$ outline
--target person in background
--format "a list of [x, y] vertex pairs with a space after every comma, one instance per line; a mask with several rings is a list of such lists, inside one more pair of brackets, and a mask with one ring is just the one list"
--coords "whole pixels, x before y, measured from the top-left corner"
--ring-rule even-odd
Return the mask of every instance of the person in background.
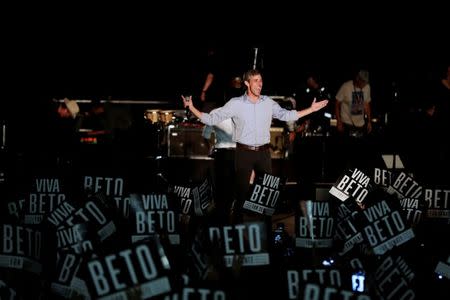
[[220, 60], [219, 55], [214, 45], [209, 45], [207, 52], [207, 56], [205, 62], [200, 67], [203, 73], [203, 82], [201, 86], [200, 97], [201, 104], [202, 110], [206, 112], [210, 112], [214, 108], [222, 105], [224, 100], [222, 78], [221, 79]]
[[437, 156], [438, 161], [435, 165], [439, 170], [436, 180], [445, 183], [450, 182], [450, 147], [446, 137], [447, 137], [450, 130], [450, 65], [447, 65], [440, 75], [438, 80], [434, 82], [430, 95], [427, 96], [431, 101], [434, 107], [434, 116], [436, 120], [436, 126], [434, 132], [427, 133], [436, 136], [436, 146], [438, 150]]
[[234, 185], [229, 183], [231, 178], [235, 178], [235, 155], [236, 143], [232, 140], [233, 128], [233, 123], [231, 119], [226, 119], [216, 125], [212, 126], [205, 126], [201, 135], [206, 139], [210, 139], [212, 134], [214, 133], [215, 139], [215, 143], [213, 147], [211, 156], [214, 158], [214, 175], [215, 197], [215, 212], [219, 222], [224, 224], [228, 222], [231, 211], [232, 204], [234, 196]]
[[363, 168], [372, 162], [368, 159], [369, 149], [367, 146], [368, 135], [372, 130], [371, 90], [369, 83], [369, 72], [366, 70], [359, 70], [352, 80], [347, 81], [342, 84], [336, 95], [335, 109], [337, 132], [342, 138], [340, 147], [336, 149], [339, 159], [339, 163], [343, 163], [343, 168], [347, 168], [354, 167]]
[[336, 95], [335, 112], [337, 124], [337, 132], [348, 135], [363, 135], [372, 131], [371, 91], [369, 81], [369, 72], [366, 70], [360, 70], [356, 75], [354, 79], [344, 82], [339, 89]]
[[[249, 181], [253, 170], [258, 172], [272, 173], [270, 149], [270, 129], [273, 117], [283, 121], [293, 121], [319, 110], [327, 105], [328, 100], [316, 101], [314, 100], [308, 108], [299, 111], [283, 109], [278, 103], [271, 98], [261, 94], [263, 83], [263, 78], [259, 70], [251, 69], [245, 73], [243, 79], [247, 89], [245, 93], [239, 97], [232, 98], [223, 106], [210, 113], [201, 112], [195, 107], [190, 99], [182, 96], [184, 104], [201, 122], [207, 125], [216, 125], [227, 119], [231, 118], [234, 124], [233, 133], [233, 140], [236, 144], [235, 164], [236, 178], [236, 209], [235, 214], [241, 215], [240, 209], [247, 195], [249, 187]], [[239, 216], [235, 219], [239, 220]]]
[[[297, 120], [289, 134], [289, 139], [292, 150], [292, 155], [293, 163], [297, 166], [302, 166], [295, 171], [296, 179], [298, 183], [297, 187], [299, 194], [308, 199], [315, 196], [315, 187], [314, 182], [325, 180], [325, 156], [326, 138], [329, 134], [330, 126], [330, 119], [325, 116], [326, 108], [319, 112], [311, 114], [304, 118]], [[301, 109], [306, 107], [314, 100], [329, 99], [330, 95], [328, 90], [322, 82], [318, 74], [311, 72], [306, 75], [305, 85], [299, 91], [294, 94], [296, 106]]]
[[54, 147], [55, 154], [60, 161], [67, 162], [71, 161], [74, 157], [80, 144], [80, 135], [79, 131], [83, 121], [83, 117], [78, 104], [75, 100], [69, 100], [68, 98], [64, 98], [62, 102], [59, 103], [56, 109], [56, 116], [51, 123], [50, 129], [52, 130], [52, 143]]

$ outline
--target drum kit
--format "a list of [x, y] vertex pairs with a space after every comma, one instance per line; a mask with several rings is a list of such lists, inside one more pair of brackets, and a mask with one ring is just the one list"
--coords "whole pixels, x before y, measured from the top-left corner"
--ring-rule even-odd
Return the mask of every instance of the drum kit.
[[167, 125], [175, 124], [178, 120], [178, 119], [175, 114], [175, 111], [171, 110], [149, 110], [151, 109], [144, 111], [144, 119], [145, 119], [149, 121], [153, 124], [158, 125], [169, 126]]
[[193, 125], [191, 124], [196, 122], [189, 120], [185, 115], [185, 110], [168, 110], [148, 109], [144, 111], [144, 120], [147, 126], [151, 128], [153, 144], [155, 151], [155, 157], [165, 156], [167, 153], [166, 147], [168, 143], [170, 129], [180, 127], [188, 127]]

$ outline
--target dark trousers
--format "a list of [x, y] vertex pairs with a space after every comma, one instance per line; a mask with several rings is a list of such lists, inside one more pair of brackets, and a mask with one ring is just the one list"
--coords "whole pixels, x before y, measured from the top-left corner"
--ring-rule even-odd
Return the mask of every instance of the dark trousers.
[[253, 151], [241, 149], [236, 149], [235, 165], [236, 173], [236, 197], [237, 203], [240, 208], [247, 197], [249, 186], [249, 181], [252, 171], [259, 172], [272, 173], [272, 164], [271, 157], [269, 149], [261, 151]]

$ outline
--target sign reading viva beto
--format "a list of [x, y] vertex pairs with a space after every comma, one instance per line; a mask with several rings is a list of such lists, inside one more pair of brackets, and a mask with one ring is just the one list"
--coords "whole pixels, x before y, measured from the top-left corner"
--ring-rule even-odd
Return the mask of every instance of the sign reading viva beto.
[[192, 187], [175, 185], [173, 188], [173, 193], [178, 200], [179, 198], [179, 203], [181, 214], [192, 216], [190, 215], [202, 216], [208, 214], [208, 213], [212, 206], [213, 198], [213, 189], [210, 180], [207, 178], [200, 184]]
[[341, 176], [337, 183], [333, 185], [329, 192], [331, 194], [340, 200], [345, 201], [349, 198], [354, 198], [357, 202], [362, 203], [367, 196], [369, 192], [372, 188], [370, 179], [368, 175], [364, 174], [360, 169], [354, 168], [353, 170], [349, 169], [345, 174]]
[[116, 227], [113, 221], [113, 218], [110, 213], [102, 198], [92, 194], [83, 204], [82, 201], [66, 201], [56, 208], [53, 212], [48, 215], [47, 220], [50, 224], [59, 229], [62, 227], [67, 228], [72, 227], [76, 224], [89, 223], [89, 229], [91, 229], [97, 233], [97, 237], [101, 242], [116, 232]]
[[239, 255], [241, 260], [239, 263], [243, 266], [255, 266], [266, 265], [270, 264], [269, 257], [265, 224], [262, 222], [253, 222], [251, 223], [246, 223], [226, 226], [210, 227], [209, 230], [209, 237], [211, 242], [214, 243], [220, 242], [224, 256], [224, 262], [226, 267], [232, 267]]
[[276, 176], [265, 173], [261, 174], [257, 173], [254, 182], [253, 188], [250, 194], [249, 199], [244, 202], [243, 207], [244, 208], [251, 211], [270, 216], [272, 216], [274, 212], [280, 196], [281, 182], [280, 184], [281, 178]]
[[24, 224], [40, 224], [43, 220], [45, 215], [51, 212], [59, 205], [66, 200], [66, 195], [62, 192], [61, 183], [58, 178], [35, 178], [33, 191], [29, 193], [27, 201], [25, 201], [24, 210]]
[[390, 194], [396, 195], [399, 199], [406, 198], [410, 198], [417, 199], [421, 196], [422, 192], [422, 186], [410, 176], [403, 172], [400, 172], [393, 181], [391, 186], [388, 187], [387, 192]]
[[362, 216], [364, 221], [363, 235], [372, 248], [375, 255], [382, 255], [394, 247], [402, 244], [413, 238], [414, 234], [411, 228], [407, 228], [405, 223], [401, 216], [400, 212], [389, 206], [385, 199], [363, 210], [360, 216]]
[[150, 194], [130, 194], [131, 206], [131, 219], [133, 219], [135, 224], [131, 238], [133, 243], [155, 234], [163, 232], [168, 234], [168, 237], [171, 244], [180, 244], [179, 225], [179, 219], [178, 208], [174, 206], [175, 201], [170, 201], [167, 194], [159, 194], [154, 193]]
[[334, 231], [334, 219], [330, 212], [330, 202], [314, 201], [307, 200], [309, 201], [300, 201], [300, 207], [301, 215], [296, 215], [295, 224], [296, 240], [295, 238], [296, 247], [303, 248], [328, 248], [332, 246]]
[[138, 243], [134, 244], [129, 248], [122, 249], [121, 251], [89, 260], [86, 264], [86, 281], [91, 291], [91, 296], [96, 299], [138, 299], [145, 299], [168, 293], [172, 291], [172, 287], [168, 275], [170, 268], [167, 257], [163, 248], [158, 239], [155, 238], [148, 243]]
[[191, 189], [190, 187], [184, 186], [175, 185], [173, 189], [173, 192], [177, 199], [179, 199], [180, 207], [181, 214], [188, 215], [190, 214], [191, 208], [192, 206]]

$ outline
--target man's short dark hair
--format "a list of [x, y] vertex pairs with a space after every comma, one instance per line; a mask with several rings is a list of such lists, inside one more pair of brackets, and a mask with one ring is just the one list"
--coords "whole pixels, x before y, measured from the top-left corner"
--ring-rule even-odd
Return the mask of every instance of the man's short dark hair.
[[261, 72], [259, 70], [255, 69], [251, 69], [251, 70], [246, 71], [243, 76], [243, 80], [245, 81], [249, 81], [250, 78], [257, 75], [261, 75]]

